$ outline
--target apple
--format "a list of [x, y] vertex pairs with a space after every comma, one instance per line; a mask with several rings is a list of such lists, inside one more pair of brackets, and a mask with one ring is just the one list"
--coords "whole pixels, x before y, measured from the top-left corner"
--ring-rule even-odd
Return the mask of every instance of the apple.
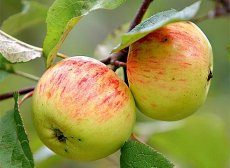
[[180, 22], [170, 23], [150, 33], [130, 46], [127, 64], [127, 74], [130, 88], [136, 102], [138, 108], [146, 115], [154, 119], [170, 121], [182, 119], [194, 113], [204, 102], [207, 96], [212, 76], [213, 64], [213, 57], [212, 48], [209, 41], [201, 30], [193, 23], [189, 21], [182, 21]]
[[81, 161], [86, 161], [95, 160], [106, 157], [119, 149], [130, 136], [135, 122], [135, 103], [131, 93], [128, 87], [112, 70], [102, 63], [94, 59], [82, 56], [78, 56], [65, 59], [47, 70], [40, 79], [33, 94], [33, 119], [35, 127], [40, 138], [43, 143], [56, 153], [65, 157]]

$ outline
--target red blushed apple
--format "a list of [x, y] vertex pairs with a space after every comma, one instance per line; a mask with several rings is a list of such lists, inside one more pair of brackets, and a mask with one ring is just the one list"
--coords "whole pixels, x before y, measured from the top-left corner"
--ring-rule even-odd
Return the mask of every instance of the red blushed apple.
[[194, 24], [188, 21], [182, 21], [169, 24], [160, 28], [134, 43], [130, 46], [127, 64], [127, 71], [129, 84], [138, 108], [146, 115], [154, 119], [165, 120], [176, 120], [184, 118], [195, 112], [204, 102], [207, 96], [212, 75], [212, 60], [213, 55], [211, 46], [208, 40], [202, 31]]
[[109, 155], [119, 149], [130, 136], [135, 120], [135, 103], [130, 91], [126, 84], [110, 69], [105, 65], [94, 59], [80, 56], [66, 59], [58, 63], [46, 71], [39, 81], [33, 96], [33, 116], [34, 124], [39, 136], [43, 143], [56, 153], [69, 158], [83, 161], [100, 159]]

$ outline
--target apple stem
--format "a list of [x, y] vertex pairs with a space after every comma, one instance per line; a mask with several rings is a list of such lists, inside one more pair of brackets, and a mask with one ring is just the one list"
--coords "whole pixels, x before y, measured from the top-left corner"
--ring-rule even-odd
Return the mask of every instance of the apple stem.
[[26, 93], [19, 102], [19, 106], [21, 106], [24, 101], [29, 98], [32, 97], [34, 91], [29, 91], [31, 92]]

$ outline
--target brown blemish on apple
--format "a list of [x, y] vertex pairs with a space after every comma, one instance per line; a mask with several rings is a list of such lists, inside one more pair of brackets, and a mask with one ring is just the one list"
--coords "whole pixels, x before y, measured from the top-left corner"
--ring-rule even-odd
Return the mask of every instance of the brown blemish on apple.
[[51, 93], [48, 91], [46, 94], [47, 98], [49, 99], [51, 97]]
[[169, 38], [165, 37], [159, 42], [163, 42], [163, 43], [168, 41], [168, 39]]
[[213, 78], [213, 74], [211, 70], [209, 70], [209, 75], [208, 73], [207, 81], [209, 81]]

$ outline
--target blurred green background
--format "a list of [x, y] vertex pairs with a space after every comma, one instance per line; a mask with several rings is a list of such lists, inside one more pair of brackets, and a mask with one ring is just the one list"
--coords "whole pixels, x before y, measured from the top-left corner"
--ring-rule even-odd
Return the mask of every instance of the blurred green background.
[[[226, 47], [230, 46], [230, 17], [223, 17], [225, 18], [211, 19], [198, 23], [198, 25], [208, 37], [213, 48], [214, 56], [214, 76], [206, 103], [193, 115], [183, 120], [175, 122], [164, 122], [152, 120], [138, 113], [138, 121], [135, 127], [135, 133], [137, 134], [150, 145], [165, 155], [179, 168], [230, 168], [230, 54]], [[127, 2], [118, 8], [112, 11], [104, 10], [99, 10], [94, 12], [83, 18], [80, 22], [71, 32], [67, 38], [61, 50], [61, 52], [71, 56], [76, 55], [85, 55], [93, 57], [98, 44], [102, 43], [104, 39], [118, 27], [132, 20], [142, 0], [127, 0]], [[31, 100], [27, 100], [21, 107], [21, 112], [34, 155], [36, 167], [41, 168], [76, 168], [111, 168], [119, 167], [119, 152], [104, 159], [88, 163], [84, 163], [65, 159], [59, 156], [53, 154], [44, 147], [37, 136], [31, 121]], [[46, 31], [45, 19], [40, 22], [32, 25], [16, 33], [11, 33], [9, 30], [8, 33], [25, 42], [33, 45], [41, 47]], [[33, 81], [13, 75], [9, 75], [4, 81], [0, 82], [0, 94], [11, 91], [37, 85]], [[173, 8], [179, 10], [196, 1], [186, 0], [155, 0], [152, 4], [147, 14], [151, 15], [157, 12]], [[23, 7], [19, 0], [0, 0], [0, 25], [10, 16], [20, 12]], [[30, 73], [40, 77], [44, 71], [44, 60], [41, 58], [27, 63], [19, 64], [15, 65], [16, 69]], [[204, 0], [197, 16], [205, 15], [214, 5], [213, 1], [209, 0]], [[13, 100], [0, 101], [0, 116], [13, 107]], [[54, 0], [38, 0], [36, 1], [49, 7]]]

